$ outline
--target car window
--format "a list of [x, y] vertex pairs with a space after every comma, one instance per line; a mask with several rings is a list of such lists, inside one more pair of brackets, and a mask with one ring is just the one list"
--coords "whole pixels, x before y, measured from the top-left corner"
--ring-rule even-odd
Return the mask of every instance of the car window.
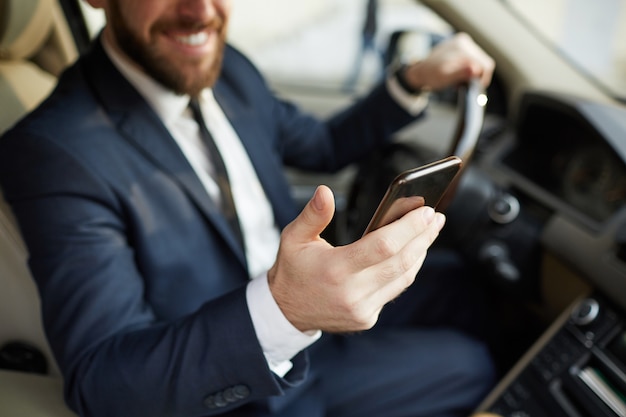
[[[317, 106], [318, 113], [323, 113], [343, 104], [340, 97], [347, 97], [366, 91], [383, 76], [387, 64], [391, 62], [393, 56], [386, 55], [390, 44], [399, 39], [399, 50], [412, 50], [414, 55], [404, 56], [400, 59], [417, 59], [431, 49], [430, 42], [451, 33], [452, 28], [431, 11], [413, 0], [378, 0], [375, 19], [375, 31], [370, 49], [363, 50], [363, 30], [366, 24], [368, 5], [368, 0], [277, 0], [262, 2], [255, 0], [234, 0], [230, 32], [230, 42], [242, 50], [253, 60], [276, 90], [297, 98], [305, 96], [334, 96], [336, 106], [329, 106], [324, 101]], [[315, 111], [315, 103], [307, 103]], [[402, 48], [408, 43], [412, 44], [410, 48]], [[397, 36], [408, 33], [416, 36]]]
[[547, 2], [543, 0], [501, 0], [506, 4], [542, 38], [558, 51], [578, 69], [593, 79], [613, 96], [626, 101], [626, 27], [626, 0], [553, 0]]

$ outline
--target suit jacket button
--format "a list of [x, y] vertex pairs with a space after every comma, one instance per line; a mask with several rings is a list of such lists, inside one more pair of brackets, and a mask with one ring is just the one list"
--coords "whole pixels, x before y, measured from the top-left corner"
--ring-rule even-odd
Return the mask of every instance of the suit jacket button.
[[207, 397], [206, 397], [204, 401], [204, 405], [208, 408], [211, 409], [217, 408], [216, 404], [215, 403], [214, 396], [212, 395]]
[[224, 407], [229, 404], [227, 400], [226, 400], [221, 392], [219, 392], [205, 398], [204, 403], [205, 406], [210, 409], [214, 409]]
[[234, 402], [238, 401], [238, 399], [235, 395], [234, 393], [234, 389], [231, 387], [224, 390], [223, 395], [224, 399], [228, 402]]
[[232, 403], [242, 400], [246, 398], [250, 395], [250, 391], [248, 387], [244, 385], [237, 385], [228, 388], [221, 392], [216, 393], [206, 397], [204, 400], [204, 404], [207, 408], [211, 409], [220, 408], [224, 407]]
[[241, 400], [247, 398], [250, 394], [250, 389], [245, 385], [236, 385], [232, 387], [232, 392], [234, 397], [237, 399]]
[[216, 407], [220, 408], [225, 406], [228, 405], [228, 401], [224, 398], [222, 391], [217, 393], [213, 395], [214, 400], [213, 401]]

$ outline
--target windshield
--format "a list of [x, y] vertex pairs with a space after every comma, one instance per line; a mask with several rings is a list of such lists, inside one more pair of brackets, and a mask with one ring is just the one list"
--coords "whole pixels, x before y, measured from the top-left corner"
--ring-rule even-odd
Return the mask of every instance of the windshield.
[[[384, 53], [395, 34], [407, 31], [416, 31], [424, 33], [451, 33], [451, 28], [431, 11], [414, 0], [385, 0], [374, 2], [366, 0], [275, 0], [269, 4], [255, 0], [237, 0], [234, 4], [233, 13], [229, 30], [229, 40], [248, 55], [263, 71], [273, 84], [307, 86], [329, 89], [355, 88], [366, 90], [379, 79], [385, 63]], [[368, 29], [372, 37], [368, 45], [364, 38]], [[428, 50], [418, 45], [413, 45], [421, 54]], [[375, 15], [368, 17], [368, 11]], [[374, 4], [375, 8], [367, 7]]]
[[622, 100], [626, 100], [626, 27], [626, 0], [554, 0], [550, 1], [540, 0], [501, 0], [535, 32], [582, 72], [591, 78], [611, 95]]

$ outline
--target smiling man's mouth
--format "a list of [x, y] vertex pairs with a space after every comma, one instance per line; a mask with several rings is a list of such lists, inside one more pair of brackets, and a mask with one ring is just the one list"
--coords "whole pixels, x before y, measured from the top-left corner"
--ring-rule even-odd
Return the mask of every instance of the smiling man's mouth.
[[175, 39], [179, 42], [186, 45], [193, 46], [197, 46], [202, 45], [208, 41], [209, 35], [205, 32], [199, 32], [184, 36], [176, 36]]

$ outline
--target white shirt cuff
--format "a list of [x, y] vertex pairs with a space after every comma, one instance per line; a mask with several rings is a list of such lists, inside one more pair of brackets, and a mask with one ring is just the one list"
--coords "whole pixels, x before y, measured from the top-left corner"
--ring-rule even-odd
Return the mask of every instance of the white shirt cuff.
[[416, 116], [423, 112], [428, 104], [429, 96], [429, 92], [425, 91], [415, 95], [408, 92], [400, 85], [395, 74], [390, 74], [386, 80], [386, 85], [389, 92], [393, 99], [411, 115]]
[[321, 336], [322, 331], [301, 332], [288, 321], [273, 298], [268, 284], [267, 275], [263, 274], [251, 280], [248, 284], [246, 291], [247, 302], [253, 325], [269, 367], [277, 375], [283, 378], [293, 366], [291, 360], [298, 353], [318, 340]]

